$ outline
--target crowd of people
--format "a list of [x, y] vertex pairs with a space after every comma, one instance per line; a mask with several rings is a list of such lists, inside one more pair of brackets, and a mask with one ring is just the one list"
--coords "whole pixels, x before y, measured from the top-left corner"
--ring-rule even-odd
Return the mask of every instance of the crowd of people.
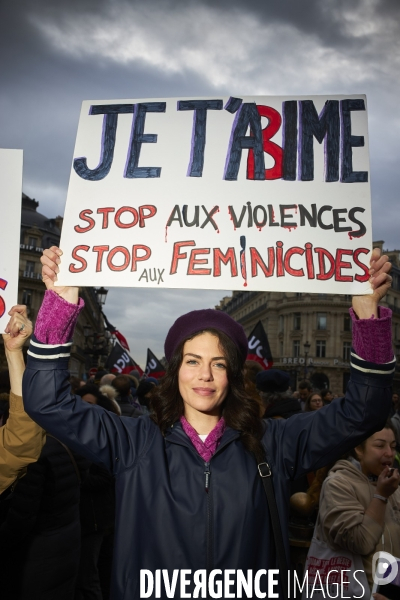
[[[68, 375], [68, 361], [72, 335], [82, 305], [77, 288], [54, 287], [62, 252], [54, 248], [43, 251], [43, 280], [48, 288], [31, 339], [25, 370], [22, 348], [33, 331], [24, 307], [18, 306], [9, 311], [11, 319], [3, 338], [10, 372], [0, 375], [0, 506], [1, 598], [17, 600], [132, 600], [141, 597], [140, 570], [154, 573], [161, 568], [170, 578], [175, 569], [210, 572], [215, 569], [241, 571], [290, 567], [289, 526], [298, 499], [302, 498], [316, 523], [314, 535], [334, 549], [344, 549], [361, 557], [370, 589], [373, 583], [372, 556], [381, 549], [400, 557], [400, 498], [397, 453], [400, 448], [400, 404], [391, 387], [395, 363], [392, 347], [390, 310], [378, 305], [390, 286], [390, 262], [375, 249], [371, 261], [371, 294], [353, 298], [353, 345], [350, 382], [344, 396], [313, 388], [309, 380], [300, 381], [297, 391], [289, 388], [289, 374], [247, 360], [247, 338], [241, 326], [224, 313], [216, 310], [192, 311], [176, 320], [169, 331], [164, 345], [168, 368], [162, 380], [141, 376], [136, 370], [122, 376], [103, 371], [87, 382]], [[272, 478], [276, 507], [265, 497], [262, 478]], [[162, 587], [150, 597], [182, 597], [179, 586], [173, 593]], [[283, 576], [279, 582], [280, 598], [289, 597]], [[271, 517], [275, 509], [282, 538], [282, 545]], [[259, 580], [261, 593], [268, 593], [266, 577]], [[201, 584], [199, 580], [187, 584], [187, 593]]]

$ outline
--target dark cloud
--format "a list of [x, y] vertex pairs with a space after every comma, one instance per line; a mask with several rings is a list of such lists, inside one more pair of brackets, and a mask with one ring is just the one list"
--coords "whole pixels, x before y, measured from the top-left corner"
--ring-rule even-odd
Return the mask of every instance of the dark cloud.
[[[0, 0], [0, 147], [24, 148], [24, 192], [40, 201], [40, 211], [49, 216], [63, 213], [81, 100], [228, 94], [276, 94], [367, 93], [369, 112], [373, 222], [375, 239], [384, 239], [388, 248], [400, 247], [398, 239], [398, 158], [400, 154], [398, 93], [400, 84], [398, 53], [400, 3], [396, 0], [248, 0], [151, 0], [139, 0], [17, 0], [13, 3]], [[148, 344], [156, 354], [162, 355], [162, 340], [170, 324], [179, 314], [192, 309], [216, 304], [226, 292], [198, 292], [167, 290], [118, 290], [110, 290], [105, 311], [131, 342], [136, 360], [142, 360]]]

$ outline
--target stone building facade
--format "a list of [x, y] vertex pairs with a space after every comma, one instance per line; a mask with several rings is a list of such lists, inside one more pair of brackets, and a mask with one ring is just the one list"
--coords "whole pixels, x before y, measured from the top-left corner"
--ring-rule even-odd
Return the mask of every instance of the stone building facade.
[[[314, 387], [319, 389], [328, 388], [337, 394], [342, 394], [345, 390], [349, 377], [349, 362], [351, 347], [351, 320], [349, 314], [351, 303], [351, 296], [335, 294], [309, 294], [305, 289], [302, 293], [234, 291], [231, 297], [225, 297], [216, 308], [226, 312], [244, 326], [247, 336], [260, 320], [268, 336], [275, 367], [290, 372], [292, 389], [296, 389], [298, 382], [305, 378], [310, 379]], [[400, 250], [390, 251], [384, 250], [391, 260], [393, 281], [392, 288], [382, 304], [391, 308], [393, 312], [393, 333], [394, 351], [400, 356]], [[395, 389], [400, 391], [400, 366], [398, 361], [395, 379]], [[383, 249], [384, 241], [373, 243]]]
[[[22, 193], [21, 230], [20, 247], [18, 303], [27, 305], [29, 317], [34, 323], [44, 295], [45, 289], [41, 276], [41, 266], [40, 259], [43, 249], [59, 244], [63, 217], [48, 218], [37, 211], [39, 203]], [[105, 329], [100, 306], [95, 288], [84, 287], [80, 291], [80, 295], [85, 299], [85, 307], [79, 319], [74, 338], [71, 352], [70, 367], [71, 375], [82, 377], [91, 367], [103, 365], [109, 350], [109, 334]], [[3, 343], [0, 338], [0, 368], [6, 368]]]

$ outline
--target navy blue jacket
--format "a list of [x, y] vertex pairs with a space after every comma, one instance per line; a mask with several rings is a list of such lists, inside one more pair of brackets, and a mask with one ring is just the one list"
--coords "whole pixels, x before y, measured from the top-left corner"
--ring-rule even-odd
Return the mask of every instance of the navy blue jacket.
[[[200, 457], [178, 422], [164, 436], [148, 416], [137, 419], [119, 417], [99, 407], [88, 405], [70, 391], [68, 367], [68, 346], [50, 347], [36, 341], [29, 351], [23, 389], [25, 409], [32, 418], [79, 454], [106, 467], [116, 477], [116, 535], [112, 600], [136, 600], [139, 596], [139, 570], [173, 569], [240, 569], [245, 572], [276, 567], [266, 500], [254, 457], [243, 448], [238, 431], [227, 428], [216, 452], [208, 466]], [[291, 480], [333, 461], [384, 425], [391, 405], [391, 381], [394, 364], [374, 365], [355, 358], [346, 396], [315, 412], [296, 415], [286, 420], [268, 420], [263, 442], [273, 473], [273, 480], [283, 532], [287, 538], [288, 501]], [[206, 471], [211, 472], [208, 493], [205, 488]], [[266, 590], [266, 576], [261, 577], [261, 588]], [[162, 585], [161, 597], [166, 598]], [[175, 597], [180, 597], [179, 586]]]

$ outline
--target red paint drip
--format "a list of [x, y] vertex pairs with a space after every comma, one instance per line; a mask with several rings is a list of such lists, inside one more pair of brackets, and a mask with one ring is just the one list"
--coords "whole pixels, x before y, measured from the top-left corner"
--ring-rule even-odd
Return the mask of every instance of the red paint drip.
[[165, 229], [165, 243], [167, 243], [167, 230], [168, 226], [166, 224]]

